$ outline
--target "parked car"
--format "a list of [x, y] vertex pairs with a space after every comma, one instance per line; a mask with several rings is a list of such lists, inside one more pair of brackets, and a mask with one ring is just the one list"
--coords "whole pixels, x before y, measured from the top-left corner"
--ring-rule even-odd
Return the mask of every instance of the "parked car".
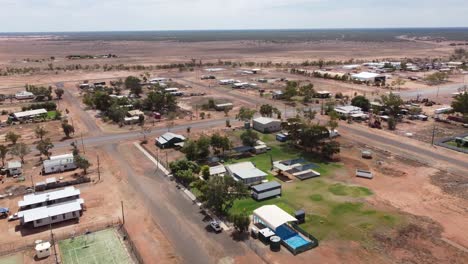
[[20, 219], [19, 218], [18, 213], [14, 213], [14, 214], [9, 216], [8, 219], [8, 221], [12, 221]]
[[210, 225], [213, 230], [217, 233], [223, 232], [222, 231], [222, 227], [221, 229], [220, 222], [218, 221], [214, 220], [210, 222]]

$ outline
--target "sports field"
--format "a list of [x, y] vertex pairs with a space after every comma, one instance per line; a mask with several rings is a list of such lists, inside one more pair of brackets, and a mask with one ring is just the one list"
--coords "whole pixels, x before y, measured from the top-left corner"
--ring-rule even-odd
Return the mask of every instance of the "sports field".
[[67, 264], [128, 264], [133, 263], [128, 254], [115, 229], [108, 229], [61, 241], [59, 243], [60, 252], [62, 263]]

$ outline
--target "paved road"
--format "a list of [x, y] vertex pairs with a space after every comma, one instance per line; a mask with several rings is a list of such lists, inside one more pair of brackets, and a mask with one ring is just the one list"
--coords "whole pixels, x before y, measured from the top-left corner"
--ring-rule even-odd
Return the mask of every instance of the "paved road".
[[125, 153], [121, 153], [117, 145], [113, 144], [103, 147], [109, 154], [116, 159], [118, 165], [128, 176], [128, 182], [143, 198], [148, 209], [166, 237], [171, 241], [177, 253], [182, 259], [184, 263], [202, 264], [207, 263], [215, 263], [224, 258], [228, 260], [233, 257], [245, 254], [247, 249], [243, 243], [236, 242], [226, 233], [216, 234], [208, 227], [210, 219], [200, 211], [199, 207], [193, 204], [180, 190], [175, 187], [175, 183], [168, 180], [161, 171], [155, 169], [150, 162], [142, 162], [141, 166], [144, 170], [143, 174], [135, 173], [135, 170], [131, 167], [132, 161], [128, 160], [126, 155], [131, 155], [137, 160], [146, 160], [145, 156], [135, 148], [135, 150], [125, 150]]

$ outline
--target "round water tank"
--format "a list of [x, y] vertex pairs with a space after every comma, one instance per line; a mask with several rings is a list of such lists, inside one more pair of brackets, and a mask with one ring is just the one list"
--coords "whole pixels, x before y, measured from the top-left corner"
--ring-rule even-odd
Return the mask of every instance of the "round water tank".
[[270, 249], [271, 251], [275, 251], [276, 252], [280, 250], [281, 244], [281, 238], [277, 236], [274, 236], [270, 237]]

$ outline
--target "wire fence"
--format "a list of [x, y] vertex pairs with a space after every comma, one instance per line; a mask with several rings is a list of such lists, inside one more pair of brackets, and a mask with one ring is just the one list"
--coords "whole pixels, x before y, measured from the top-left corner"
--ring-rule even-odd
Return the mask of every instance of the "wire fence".
[[[72, 225], [74, 226], [71, 228], [64, 228], [64, 230], [57, 230], [51, 229], [55, 242], [78, 236], [83, 235], [89, 232], [94, 232], [110, 228], [114, 228], [120, 226], [121, 222], [120, 218], [112, 218], [99, 221], [95, 221], [88, 223]], [[0, 256], [4, 255], [8, 255], [14, 253], [26, 250], [33, 249], [35, 245], [35, 241], [40, 240], [47, 241], [51, 241], [51, 232], [44, 228], [41, 233], [35, 234], [27, 235], [19, 239], [3, 243], [0, 243]]]
[[142, 264], [144, 263], [143, 259], [134, 242], [128, 232], [124, 224], [120, 226], [119, 231], [120, 232], [121, 232], [127, 245], [128, 249], [133, 257], [135, 258], [137, 263]]

